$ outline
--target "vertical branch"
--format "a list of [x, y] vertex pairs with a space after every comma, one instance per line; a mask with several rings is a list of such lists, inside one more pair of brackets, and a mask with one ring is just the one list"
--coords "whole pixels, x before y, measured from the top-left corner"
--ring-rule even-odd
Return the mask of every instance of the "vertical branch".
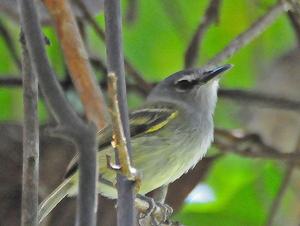
[[36, 8], [33, 0], [20, 0], [18, 1], [20, 8], [20, 17], [22, 26], [28, 49], [31, 65], [38, 75], [40, 86], [47, 104], [51, 112], [59, 125], [53, 134], [57, 136], [62, 136], [66, 137], [72, 141], [80, 154], [79, 169], [80, 178], [79, 183], [78, 213], [79, 226], [96, 226], [96, 215], [95, 213], [97, 201], [96, 196], [97, 167], [96, 156], [96, 133], [94, 125], [84, 123], [78, 116], [74, 110], [67, 101], [54, 73], [51, 68], [47, 58], [44, 46], [44, 41], [38, 19]]
[[[108, 68], [108, 72], [117, 75], [118, 102], [120, 111], [120, 116], [122, 123], [124, 131], [125, 142], [130, 156], [131, 151], [130, 136], [127, 101], [126, 94], [126, 86], [125, 79], [123, 50], [121, 34], [122, 36], [120, 0], [105, 0], [104, 4], [105, 14], [106, 38], [107, 54]], [[135, 215], [134, 200], [135, 196], [134, 191], [134, 184], [125, 177], [121, 175], [118, 175], [117, 183], [118, 191], [117, 220], [117, 226], [131, 226], [135, 225], [136, 219]], [[117, 159], [119, 162], [119, 156], [117, 155]]]
[[37, 216], [38, 206], [38, 200], [39, 156], [39, 127], [37, 106], [38, 98], [38, 82], [36, 74], [32, 70], [29, 57], [27, 48], [24, 39], [21, 39], [23, 53], [22, 51], [23, 58], [22, 62], [23, 84], [23, 91], [24, 113], [23, 136], [23, 168], [22, 191], [22, 209], [21, 226], [37, 226], [38, 224]]

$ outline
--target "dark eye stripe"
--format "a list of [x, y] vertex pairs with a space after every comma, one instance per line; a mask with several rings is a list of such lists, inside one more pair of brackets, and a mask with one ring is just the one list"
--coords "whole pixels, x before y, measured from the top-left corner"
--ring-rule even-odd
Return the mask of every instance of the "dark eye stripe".
[[198, 81], [196, 80], [190, 80], [192, 81], [186, 80], [180, 80], [175, 83], [176, 88], [180, 91], [184, 91], [191, 90], [194, 86], [198, 84]]

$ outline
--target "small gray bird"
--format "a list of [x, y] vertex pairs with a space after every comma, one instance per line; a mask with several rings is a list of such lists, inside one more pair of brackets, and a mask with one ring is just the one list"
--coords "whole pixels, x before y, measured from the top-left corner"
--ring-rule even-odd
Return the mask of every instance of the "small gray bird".
[[[133, 164], [141, 176], [141, 181], [139, 193], [143, 195], [157, 188], [170, 183], [176, 180], [194, 166], [206, 153], [213, 139], [213, 115], [217, 99], [218, 79], [221, 73], [233, 67], [228, 64], [223, 66], [211, 68], [193, 69], [184, 70], [176, 73], [170, 76], [158, 84], [151, 92], [143, 106], [136, 110], [130, 113], [130, 127], [132, 150], [132, 158]], [[117, 198], [117, 191], [114, 186], [116, 183], [116, 172], [107, 168], [106, 161], [106, 156], [109, 155], [114, 162], [114, 151], [110, 144], [112, 136], [112, 129], [109, 125], [98, 133], [99, 141], [99, 150], [97, 156], [99, 163], [99, 174], [102, 180], [99, 183], [99, 193], [105, 196], [113, 199]], [[39, 221], [41, 222], [50, 212], [64, 197], [76, 195], [78, 191], [78, 156], [73, 159], [71, 163], [65, 179], [60, 186], [41, 203], [39, 211]]]

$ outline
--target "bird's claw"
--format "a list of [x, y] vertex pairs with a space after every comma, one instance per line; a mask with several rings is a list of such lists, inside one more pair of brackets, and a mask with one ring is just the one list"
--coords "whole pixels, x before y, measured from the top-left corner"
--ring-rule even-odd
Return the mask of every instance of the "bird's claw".
[[[140, 213], [139, 216], [139, 225], [144, 225], [143, 222], [148, 219], [149, 220], [150, 218], [150, 222], [151, 226], [158, 226], [165, 222], [167, 222], [169, 218], [173, 212], [173, 210], [169, 205], [156, 202], [155, 201], [154, 199], [146, 196], [139, 196], [140, 199], [145, 201], [148, 203], [149, 207], [146, 212]], [[159, 217], [155, 215], [155, 214], [155, 213], [158, 207], [161, 211], [161, 215]]]
[[169, 219], [173, 212], [173, 211], [172, 207], [167, 204], [157, 203], [156, 202], [157, 206], [159, 206], [161, 208], [162, 212], [163, 222], [165, 222]]

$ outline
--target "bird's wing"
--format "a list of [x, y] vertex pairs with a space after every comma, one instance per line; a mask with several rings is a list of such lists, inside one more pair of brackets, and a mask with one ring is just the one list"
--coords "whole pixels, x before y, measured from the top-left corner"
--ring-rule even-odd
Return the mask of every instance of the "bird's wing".
[[[134, 111], [130, 113], [129, 118], [130, 130], [131, 138], [138, 136], [142, 136], [149, 135], [156, 132], [162, 128], [175, 118], [179, 112], [171, 106], [149, 105], [148, 104], [147, 108], [143, 108]], [[112, 130], [111, 126], [108, 126], [98, 132], [97, 138], [99, 142], [98, 143], [98, 151], [102, 150], [111, 144]], [[78, 165], [79, 155], [77, 154], [71, 161], [67, 170], [65, 177], [67, 178], [73, 175], [78, 169]]]

